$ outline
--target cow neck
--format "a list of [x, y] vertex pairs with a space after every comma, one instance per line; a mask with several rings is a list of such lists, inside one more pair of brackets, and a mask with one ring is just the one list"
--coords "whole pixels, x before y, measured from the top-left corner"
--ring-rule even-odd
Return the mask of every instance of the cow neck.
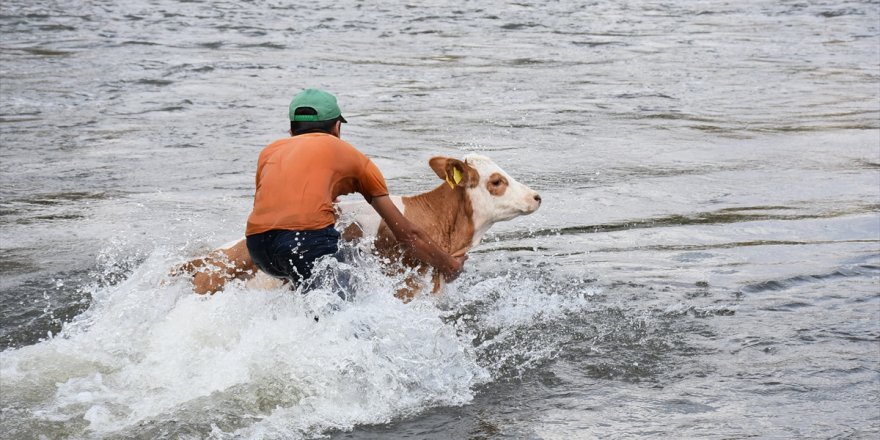
[[447, 252], [454, 255], [463, 255], [472, 245], [474, 232], [473, 209], [470, 199], [465, 188], [459, 187], [451, 189], [445, 182], [433, 190], [422, 194], [403, 198], [406, 217], [423, 229], [437, 245]]

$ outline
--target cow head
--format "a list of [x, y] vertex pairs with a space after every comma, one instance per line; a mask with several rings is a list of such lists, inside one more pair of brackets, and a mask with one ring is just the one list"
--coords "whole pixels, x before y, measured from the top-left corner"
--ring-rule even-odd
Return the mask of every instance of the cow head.
[[460, 187], [464, 189], [472, 206], [475, 233], [474, 242], [478, 242], [482, 235], [496, 222], [509, 220], [521, 215], [531, 214], [540, 207], [541, 197], [537, 192], [517, 181], [503, 170], [489, 158], [478, 154], [468, 154], [462, 160], [440, 157], [432, 158], [429, 163], [437, 175], [453, 187]]

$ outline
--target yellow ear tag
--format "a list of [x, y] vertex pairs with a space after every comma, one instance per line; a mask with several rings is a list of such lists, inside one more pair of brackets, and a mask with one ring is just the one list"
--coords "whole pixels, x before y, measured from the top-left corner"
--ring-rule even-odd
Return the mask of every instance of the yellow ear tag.
[[446, 182], [449, 184], [450, 188], [454, 189], [456, 184], [460, 183], [462, 179], [461, 171], [457, 168], [453, 168], [453, 179], [449, 179], [448, 173], [446, 176]]

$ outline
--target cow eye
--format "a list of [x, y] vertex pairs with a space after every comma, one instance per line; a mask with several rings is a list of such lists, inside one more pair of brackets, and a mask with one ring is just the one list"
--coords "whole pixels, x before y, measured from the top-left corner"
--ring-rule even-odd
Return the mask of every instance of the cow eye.
[[494, 180], [490, 183], [494, 186], [499, 186], [501, 183], [501, 181], [499, 180]]

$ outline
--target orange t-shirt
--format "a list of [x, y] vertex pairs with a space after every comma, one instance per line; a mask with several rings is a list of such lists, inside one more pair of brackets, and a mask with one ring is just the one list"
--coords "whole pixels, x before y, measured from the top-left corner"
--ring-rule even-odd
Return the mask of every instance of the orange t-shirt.
[[247, 222], [246, 236], [276, 229], [291, 230], [316, 230], [335, 224], [333, 201], [340, 195], [358, 192], [364, 196], [368, 203], [375, 197], [387, 195], [388, 191], [382, 174], [371, 160], [348, 143], [332, 135], [321, 133], [308, 133], [276, 141], [265, 148], [260, 154], [257, 167], [254, 206]]

